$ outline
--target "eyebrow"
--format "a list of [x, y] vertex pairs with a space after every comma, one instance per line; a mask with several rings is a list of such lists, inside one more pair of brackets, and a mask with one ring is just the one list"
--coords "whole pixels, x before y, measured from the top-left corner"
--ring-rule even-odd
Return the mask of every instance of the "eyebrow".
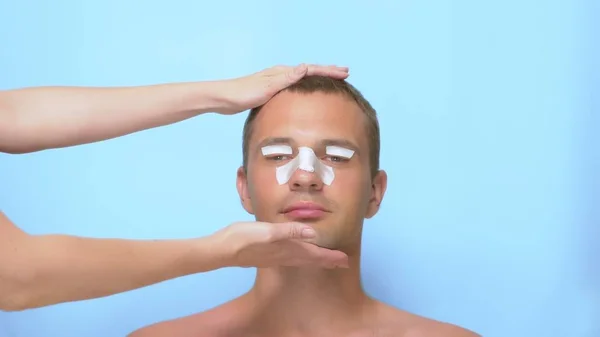
[[260, 142], [258, 148], [261, 148], [267, 146], [276, 145], [280, 145], [284, 144], [289, 145], [294, 141], [290, 138], [284, 137], [270, 137], [265, 139]]
[[[328, 146], [337, 146], [350, 149], [354, 151], [357, 155], [360, 152], [358, 146], [354, 143], [348, 140], [344, 139], [322, 139], [319, 143], [320, 145], [325, 147]], [[275, 145], [280, 145], [284, 144], [286, 145], [290, 145], [294, 143], [293, 139], [288, 137], [270, 137], [265, 139], [260, 142], [258, 147], [259, 149], [266, 146]]]

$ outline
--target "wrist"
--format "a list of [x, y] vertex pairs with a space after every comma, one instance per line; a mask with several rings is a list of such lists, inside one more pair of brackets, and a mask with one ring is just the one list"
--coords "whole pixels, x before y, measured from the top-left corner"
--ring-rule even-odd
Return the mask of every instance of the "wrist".
[[190, 99], [188, 101], [193, 110], [198, 112], [199, 114], [211, 112], [218, 113], [226, 113], [234, 110], [232, 100], [229, 98], [231, 93], [229, 92], [228, 85], [226, 80], [222, 80], [216, 81], [195, 82], [190, 86], [189, 95]]
[[200, 238], [195, 239], [193, 252], [192, 265], [196, 270], [193, 272], [204, 272], [227, 267], [231, 267], [235, 265], [234, 261], [235, 261], [234, 257], [230, 250], [219, 237], [218, 235], [215, 234]]

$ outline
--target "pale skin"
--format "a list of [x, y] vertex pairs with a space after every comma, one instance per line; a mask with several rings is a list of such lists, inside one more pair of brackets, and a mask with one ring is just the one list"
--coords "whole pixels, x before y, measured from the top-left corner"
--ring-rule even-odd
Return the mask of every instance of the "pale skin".
[[[366, 118], [358, 106], [342, 95], [316, 92], [305, 94], [282, 91], [265, 105], [254, 122], [254, 132], [250, 142], [247, 174], [241, 167], [238, 171], [237, 187], [244, 209], [259, 221], [282, 223], [297, 219], [282, 211], [290, 204], [302, 200], [320, 204], [325, 210], [323, 215], [308, 222], [320, 235], [313, 240], [317, 245], [340, 250], [348, 254], [350, 269], [326, 269], [310, 267], [277, 267], [259, 268], [253, 288], [245, 294], [222, 305], [201, 313], [150, 325], [133, 332], [129, 337], [160, 337], [164, 336], [197, 337], [275, 336], [282, 337], [310, 336], [387, 337], [411, 336], [430, 337], [474, 337], [479, 335], [461, 327], [419, 316], [393, 307], [368, 296], [362, 289], [360, 278], [360, 258], [362, 226], [364, 219], [376, 216], [387, 188], [387, 173], [380, 171], [372, 177], [369, 164], [369, 146], [364, 125]], [[259, 144], [270, 143], [269, 139], [276, 139], [295, 149], [301, 146], [311, 147], [323, 162], [335, 169], [335, 179], [331, 185], [325, 185], [315, 173], [297, 170], [286, 184], [280, 185], [276, 182], [275, 168], [288, 162], [293, 156], [264, 157]], [[350, 160], [340, 160], [324, 152], [324, 140], [348, 144], [357, 150]]]
[[[343, 252], [321, 248], [310, 242], [319, 236], [310, 225], [290, 221], [282, 224], [262, 222], [234, 223], [207, 237], [181, 240], [140, 240], [98, 239], [61, 235], [31, 235], [22, 230], [4, 213], [0, 212], [0, 310], [15, 311], [107, 296], [187, 275], [232, 266], [252, 267], [293, 266], [318, 266], [327, 268], [348, 267], [348, 256]], [[0, 152], [19, 154], [97, 142], [148, 129], [178, 122], [209, 112], [231, 115], [265, 103], [278, 92], [307, 75], [321, 75], [342, 79], [348, 77], [348, 69], [343, 67], [310, 65], [305, 64], [295, 67], [277, 66], [240, 78], [209, 82], [179, 83], [125, 88], [41, 87], [0, 91]]]

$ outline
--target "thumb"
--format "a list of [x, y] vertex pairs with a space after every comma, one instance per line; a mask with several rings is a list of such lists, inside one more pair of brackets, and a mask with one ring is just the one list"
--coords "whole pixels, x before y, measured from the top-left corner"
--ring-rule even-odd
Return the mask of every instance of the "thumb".
[[316, 237], [316, 233], [313, 228], [305, 224], [292, 222], [286, 224], [286, 226], [281, 226], [281, 236], [285, 239], [307, 239]]

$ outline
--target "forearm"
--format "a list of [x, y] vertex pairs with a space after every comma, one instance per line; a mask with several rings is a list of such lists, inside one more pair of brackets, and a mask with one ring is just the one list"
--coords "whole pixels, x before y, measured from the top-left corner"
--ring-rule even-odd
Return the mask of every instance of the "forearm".
[[21, 243], [18, 249], [19, 253], [8, 275], [0, 275], [0, 286], [9, 292], [0, 296], [10, 296], [6, 310], [22, 310], [66, 302], [102, 297], [135, 289], [171, 279], [195, 273], [204, 272], [224, 267], [228, 261], [211, 246], [210, 237], [192, 240], [138, 241], [111, 239], [93, 239], [59, 235], [30, 237], [25, 244]]
[[224, 104], [220, 99], [217, 87], [220, 82], [193, 82], [145, 86], [109, 88], [75, 87], [43, 87], [19, 89], [0, 92], [0, 147], [0, 151], [12, 153], [24, 153], [48, 149], [89, 143], [117, 137], [143, 130], [178, 122], [205, 112], [213, 112]]

